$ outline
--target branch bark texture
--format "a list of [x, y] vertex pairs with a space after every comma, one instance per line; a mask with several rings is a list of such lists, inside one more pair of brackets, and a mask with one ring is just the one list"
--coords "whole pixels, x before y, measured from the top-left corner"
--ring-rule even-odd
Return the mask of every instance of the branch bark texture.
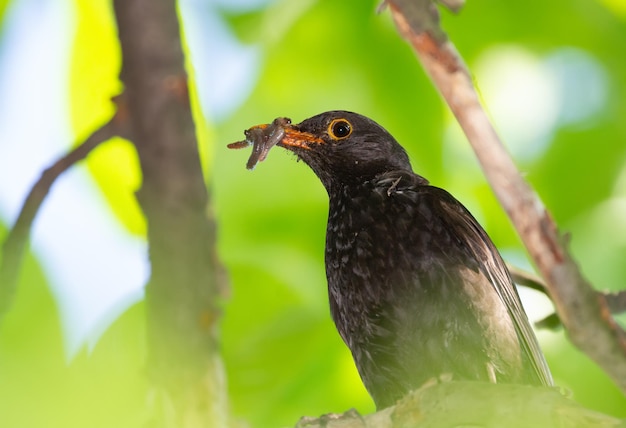
[[2, 251], [2, 258], [0, 264], [0, 322], [9, 310], [15, 294], [24, 255], [30, 235], [30, 231], [34, 220], [45, 198], [58, 177], [79, 161], [83, 159], [95, 148], [101, 143], [110, 139], [115, 136], [125, 136], [126, 128], [124, 118], [116, 114], [110, 121], [94, 132], [83, 142], [69, 152], [44, 171], [39, 179], [31, 189], [25, 200], [15, 223], [9, 232], [3, 244]]
[[114, 6], [122, 52], [123, 65], [120, 76], [124, 85], [134, 144], [138, 153], [144, 181], [137, 195], [147, 220], [151, 277], [146, 289], [146, 300], [148, 317], [149, 373], [169, 409], [169, 426], [226, 426], [226, 416], [224, 376], [218, 353], [217, 322], [219, 311], [216, 302], [220, 296], [215, 248], [215, 227], [208, 210], [209, 199], [201, 168], [187, 88], [187, 79], [175, 0], [114, 0]]
[[432, 4], [419, 10], [414, 7], [412, 0], [388, 0], [389, 5], [398, 30], [412, 46], [420, 61], [459, 122], [475, 152], [492, 188], [514, 225], [539, 271], [544, 278], [559, 315], [572, 342], [599, 364], [622, 390], [626, 393], [626, 335], [613, 319], [605, 298], [596, 292], [582, 275], [577, 264], [568, 252], [567, 243], [538, 197], [521, 175], [504, 147], [481, 106], [470, 75], [452, 44], [439, 34], [428, 31], [428, 26], [416, 27], [412, 15], [418, 13], [424, 16], [432, 16]]
[[538, 427], [545, 428], [598, 428], [623, 427], [623, 421], [582, 407], [573, 401], [563, 396], [556, 388], [538, 387], [523, 385], [482, 383], [478, 382], [446, 382], [427, 386], [408, 394], [394, 406], [366, 416], [354, 415], [350, 412], [340, 415], [328, 415], [312, 420], [304, 419], [296, 426], [311, 428], [431, 428], [449, 427], [516, 428]]

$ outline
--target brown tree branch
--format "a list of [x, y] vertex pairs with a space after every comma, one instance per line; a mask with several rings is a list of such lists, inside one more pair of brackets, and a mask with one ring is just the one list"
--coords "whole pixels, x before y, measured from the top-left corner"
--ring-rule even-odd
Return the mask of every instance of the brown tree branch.
[[142, 188], [136, 194], [147, 220], [151, 276], [146, 288], [148, 343], [148, 372], [161, 400], [154, 416], [162, 426], [191, 427], [225, 426], [227, 417], [224, 375], [218, 351], [217, 321], [220, 313], [218, 303], [222, 290], [215, 248], [215, 225], [209, 214], [209, 199], [202, 172], [187, 88], [187, 80], [175, 0], [114, 0], [114, 7], [122, 53], [121, 79], [124, 84], [130, 122], [133, 130], [133, 142], [138, 152], [143, 178]]
[[[566, 243], [549, 214], [538, 197], [519, 173], [481, 106], [470, 75], [451, 42], [447, 42], [440, 32], [428, 32], [428, 26], [416, 27], [412, 15], [417, 13], [424, 17], [432, 16], [432, 2], [405, 0], [388, 0], [395, 23], [400, 33], [412, 46], [422, 64], [460, 124], [472, 146], [495, 193], [518, 232], [536, 266], [545, 280], [559, 316], [572, 342], [601, 366], [621, 389], [626, 393], [626, 335], [611, 316], [606, 299], [597, 293], [585, 279], [568, 251]], [[415, 4], [423, 5], [421, 9], [416, 9]]]
[[124, 120], [117, 114], [112, 119], [90, 135], [87, 139], [69, 152], [44, 171], [31, 189], [23, 204], [17, 219], [4, 241], [2, 249], [2, 259], [0, 263], [0, 321], [6, 315], [12, 303], [19, 279], [19, 275], [32, 224], [43, 201], [58, 177], [76, 163], [84, 158], [101, 143], [110, 139], [115, 136], [122, 136], [126, 134]]

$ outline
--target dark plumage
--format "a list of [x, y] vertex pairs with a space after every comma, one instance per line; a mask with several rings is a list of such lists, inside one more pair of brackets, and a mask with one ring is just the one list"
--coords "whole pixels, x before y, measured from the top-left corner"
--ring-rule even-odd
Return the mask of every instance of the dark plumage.
[[277, 144], [291, 151], [312, 168], [327, 190], [330, 199], [326, 243], [326, 267], [331, 313], [341, 336], [350, 349], [363, 382], [379, 408], [391, 405], [409, 391], [432, 379], [445, 379], [552, 385], [551, 376], [506, 267], [489, 237], [464, 206], [444, 190], [430, 185], [426, 179], [412, 172], [407, 153], [385, 129], [366, 117], [345, 111], [330, 111], [285, 128], [285, 137]]

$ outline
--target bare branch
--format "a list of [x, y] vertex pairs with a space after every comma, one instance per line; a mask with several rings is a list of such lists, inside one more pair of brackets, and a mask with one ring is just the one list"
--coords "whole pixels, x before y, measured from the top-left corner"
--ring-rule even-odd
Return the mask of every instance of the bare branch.
[[162, 411], [158, 426], [225, 426], [227, 413], [224, 373], [219, 355], [217, 324], [220, 317], [219, 301], [225, 288], [215, 250], [215, 225], [209, 211], [209, 196], [203, 176], [188, 91], [177, 9], [175, 0], [115, 0], [113, 4], [117, 23], [123, 61], [120, 76], [125, 88], [129, 118], [133, 127], [133, 141], [138, 153], [143, 179], [137, 198], [147, 219], [151, 276], [146, 288], [146, 303], [148, 338], [148, 374], [163, 403], [157, 410]]
[[[550, 297], [547, 286], [543, 279], [531, 272], [529, 272], [507, 263], [507, 267], [513, 279], [516, 284], [522, 286], [544, 293], [549, 299]], [[609, 309], [612, 314], [619, 314], [626, 311], [626, 290], [618, 292], [607, 292], [595, 291], [600, 297], [606, 300]], [[535, 323], [538, 328], [556, 329], [562, 325], [557, 314], [552, 314], [544, 319]]]
[[604, 297], [610, 310], [614, 314], [620, 314], [626, 312], [626, 289], [618, 292], [610, 292], [604, 293]]
[[[507, 267], [512, 277], [514, 282], [518, 285], [526, 287], [543, 293], [550, 297], [546, 283], [542, 278], [531, 272], [526, 271], [522, 269], [507, 263]], [[595, 291], [606, 300], [609, 309], [612, 314], [618, 314], [626, 312], [626, 290], [615, 292], [609, 292]]]
[[0, 320], [5, 316], [12, 303], [18, 281], [24, 253], [29, 237], [32, 224], [43, 201], [58, 177], [76, 163], [84, 158], [101, 143], [108, 140], [117, 135], [123, 135], [123, 121], [117, 115], [89, 136], [86, 140], [77, 146], [44, 171], [39, 179], [32, 188], [25, 200], [15, 223], [9, 232], [4, 242], [0, 267]]
[[550, 297], [545, 283], [542, 278], [531, 272], [522, 269], [508, 263], [507, 264], [507, 268], [515, 284], [523, 286], [540, 292], [545, 294]]
[[565, 241], [538, 197], [520, 175], [482, 108], [468, 71], [453, 46], [438, 34], [434, 36], [411, 25], [412, 19], [406, 17], [407, 13], [421, 13], [424, 17], [432, 15], [431, 9], [418, 11], [408, 6], [412, 0], [388, 0], [397, 29], [412, 46], [425, 69], [449, 106], [468, 138], [497, 197], [513, 223], [538, 269], [545, 280], [559, 316], [565, 326], [571, 341], [598, 363], [626, 393], [626, 335], [611, 317], [606, 299], [595, 291], [582, 275], [576, 263], [569, 254]]
[[[533, 273], [517, 267], [507, 262], [507, 268], [509, 271], [514, 282], [518, 285], [538, 291], [545, 294], [550, 298], [548, 287], [543, 279], [537, 275]], [[604, 292], [600, 291], [595, 291], [606, 300], [611, 313], [616, 314], [626, 312], [626, 290], [613, 292], [611, 291]]]
[[525, 427], [563, 428], [622, 427], [622, 421], [587, 409], [560, 394], [556, 388], [538, 387], [523, 385], [482, 383], [478, 382], [444, 382], [423, 387], [409, 394], [395, 405], [370, 415], [362, 416], [350, 412], [340, 415], [325, 415], [318, 419], [305, 418], [298, 423], [297, 428], [347, 428], [440, 427], [475, 426], [490, 428], [506, 426], [510, 428]]

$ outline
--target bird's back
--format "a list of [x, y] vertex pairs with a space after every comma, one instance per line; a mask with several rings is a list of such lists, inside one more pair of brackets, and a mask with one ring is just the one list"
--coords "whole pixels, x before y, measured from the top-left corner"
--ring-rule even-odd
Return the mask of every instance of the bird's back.
[[339, 187], [330, 192], [330, 207], [327, 232], [326, 266], [332, 315], [341, 335], [351, 350], [363, 381], [379, 408], [393, 404], [398, 398], [432, 378], [537, 384], [551, 384], [550, 375], [504, 263], [486, 234], [467, 210], [444, 190], [428, 185], [426, 180], [408, 171], [391, 171], [359, 185]]

